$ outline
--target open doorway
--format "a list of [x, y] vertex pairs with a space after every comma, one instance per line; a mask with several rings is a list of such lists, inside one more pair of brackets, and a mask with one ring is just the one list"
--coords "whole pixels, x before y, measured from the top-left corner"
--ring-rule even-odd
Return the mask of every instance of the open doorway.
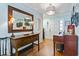
[[58, 35], [59, 31], [60, 27], [59, 29], [60, 25], [60, 22], [59, 21], [61, 20], [57, 19], [53, 18], [55, 17], [49, 17], [47, 16], [43, 18], [43, 32], [44, 30], [43, 35], [44, 35], [43, 38], [46, 39], [53, 39], [53, 35]]

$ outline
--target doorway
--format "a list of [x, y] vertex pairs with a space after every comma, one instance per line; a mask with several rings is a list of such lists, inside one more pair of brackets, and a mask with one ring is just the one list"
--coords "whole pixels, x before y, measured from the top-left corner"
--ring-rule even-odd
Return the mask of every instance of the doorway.
[[59, 20], [56, 20], [52, 18], [48, 18], [50, 19], [43, 19], [43, 27], [44, 33], [43, 31], [44, 39], [53, 39], [53, 35], [57, 35], [59, 32], [59, 23], [60, 25]]

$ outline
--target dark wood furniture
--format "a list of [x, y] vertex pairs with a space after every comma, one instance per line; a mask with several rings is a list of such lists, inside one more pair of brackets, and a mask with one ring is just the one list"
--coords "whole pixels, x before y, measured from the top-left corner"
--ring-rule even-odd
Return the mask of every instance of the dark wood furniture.
[[77, 56], [78, 54], [78, 37], [75, 35], [65, 35], [64, 46], [64, 55], [67, 56]]
[[64, 44], [64, 53], [63, 51], [64, 56], [77, 56], [78, 54], [78, 39], [76, 35], [68, 35], [60, 36], [54, 35], [53, 37], [54, 49], [54, 55], [55, 57], [56, 48], [56, 44]]
[[53, 38], [54, 50], [54, 57], [56, 53], [56, 44], [64, 44], [64, 39], [63, 41], [64, 37], [65, 36], [60, 36], [54, 35]]
[[16, 49], [16, 55], [20, 55], [19, 54], [18, 48], [19, 48], [28, 44], [32, 43], [33, 45], [34, 41], [36, 41], [37, 39], [38, 43], [38, 52], [39, 50], [39, 33], [37, 34], [32, 34], [26, 35], [16, 36], [12, 38], [11, 39], [11, 43], [12, 45], [11, 46]]

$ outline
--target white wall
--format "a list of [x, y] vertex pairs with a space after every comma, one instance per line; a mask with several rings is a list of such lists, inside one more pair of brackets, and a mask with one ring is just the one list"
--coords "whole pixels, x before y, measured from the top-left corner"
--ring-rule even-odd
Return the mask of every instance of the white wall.
[[[40, 32], [40, 37], [39, 38], [41, 43], [42, 41], [42, 15], [33, 9], [28, 6], [24, 4], [16, 3], [18, 4], [14, 3], [16, 4], [12, 4], [8, 3], [10, 4], [6, 3], [8, 4], [0, 4], [0, 37], [11, 36], [11, 33], [8, 33], [8, 5], [12, 6], [19, 9], [30, 13], [34, 15], [34, 33], [36, 33]], [[18, 33], [14, 33], [15, 35], [19, 35], [29, 33], [31, 32], [20, 32]], [[41, 23], [39, 25], [39, 20]]]

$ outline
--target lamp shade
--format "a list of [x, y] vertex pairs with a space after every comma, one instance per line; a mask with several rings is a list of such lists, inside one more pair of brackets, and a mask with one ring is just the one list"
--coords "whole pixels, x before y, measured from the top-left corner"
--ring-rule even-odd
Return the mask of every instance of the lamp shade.
[[54, 15], [55, 13], [55, 11], [49, 10], [51, 11], [47, 11], [46, 14], [49, 15]]
[[74, 29], [75, 27], [75, 26], [71, 24], [72, 25], [68, 25], [68, 29]]
[[74, 34], [75, 30], [75, 26], [71, 24], [69, 25], [68, 26], [67, 30], [70, 34]]

